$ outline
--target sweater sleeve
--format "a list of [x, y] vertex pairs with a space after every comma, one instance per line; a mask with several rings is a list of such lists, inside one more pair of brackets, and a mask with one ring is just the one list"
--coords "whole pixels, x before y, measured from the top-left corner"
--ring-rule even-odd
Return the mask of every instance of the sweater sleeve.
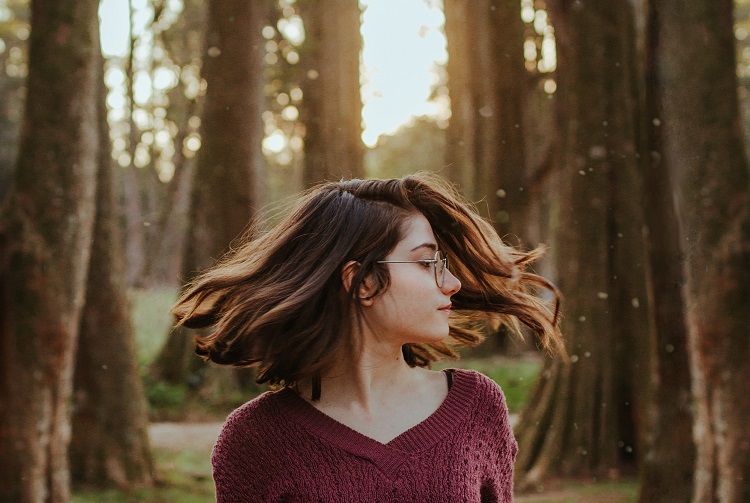
[[263, 445], [262, 432], [250, 409], [246, 406], [235, 411], [228, 418], [213, 449], [211, 458], [217, 503], [241, 503], [251, 501], [269, 501], [269, 472], [268, 448]]
[[505, 398], [499, 386], [489, 378], [485, 378], [486, 394], [483, 398], [483, 405], [478, 412], [484, 416], [484, 429], [487, 440], [488, 457], [494, 462], [488, 467], [481, 489], [481, 502], [486, 503], [508, 503], [513, 501], [513, 479], [515, 458], [518, 450], [518, 446], [511, 427]]

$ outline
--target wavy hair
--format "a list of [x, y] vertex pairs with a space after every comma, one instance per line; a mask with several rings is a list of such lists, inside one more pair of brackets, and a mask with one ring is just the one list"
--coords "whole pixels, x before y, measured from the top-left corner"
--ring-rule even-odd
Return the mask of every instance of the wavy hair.
[[[361, 320], [360, 285], [370, 275], [378, 295], [388, 288], [390, 279], [387, 266], [380, 263], [404, 236], [406, 221], [416, 213], [424, 215], [431, 225], [440, 249], [449, 256], [451, 272], [459, 278], [463, 287], [451, 297], [454, 308], [448, 339], [440, 343], [403, 345], [404, 360], [411, 366], [427, 366], [443, 357], [457, 358], [456, 347], [477, 345], [484, 340], [477, 320], [505, 323], [520, 333], [520, 323], [527, 326], [546, 349], [564, 351], [558, 321], [560, 294], [550, 282], [528, 270], [528, 264], [542, 254], [541, 248], [526, 253], [505, 245], [492, 226], [451, 185], [436, 176], [422, 173], [389, 180], [353, 180], [324, 183], [305, 192], [292, 212], [268, 232], [253, 239], [249, 239], [188, 285], [172, 310], [178, 325], [194, 328], [214, 327], [210, 335], [195, 338], [197, 355], [219, 364], [241, 367], [258, 366], [257, 382], [291, 386], [309, 377], [319, 384], [319, 375], [331, 367], [346, 342], [342, 336], [350, 326], [352, 309]], [[360, 264], [349, 289], [350, 295], [343, 294], [342, 267], [353, 259]], [[554, 293], [551, 303], [540, 299], [540, 287]]]

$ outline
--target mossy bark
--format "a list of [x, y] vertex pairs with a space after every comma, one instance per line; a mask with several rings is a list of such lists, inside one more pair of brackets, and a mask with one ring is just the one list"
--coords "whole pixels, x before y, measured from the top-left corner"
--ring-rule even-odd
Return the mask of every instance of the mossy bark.
[[557, 282], [564, 296], [562, 328], [571, 362], [547, 359], [538, 386], [521, 418], [517, 433], [520, 449], [516, 465], [521, 487], [539, 484], [549, 477], [574, 476], [608, 478], [636, 470], [642, 427], [643, 376], [647, 369], [646, 338], [649, 330], [646, 291], [646, 266], [643, 241], [642, 186], [639, 158], [638, 101], [633, 15], [630, 2], [623, 0], [597, 2], [559, 2], [550, 10], [558, 46], [558, 127], [561, 151], [559, 219], [555, 238]]
[[523, 59], [524, 25], [520, 15], [520, 3], [483, 0], [472, 2], [449, 0], [445, 3], [446, 29], [449, 57], [448, 72], [452, 114], [447, 134], [446, 174], [474, 201], [480, 201], [479, 210], [493, 223], [499, 234], [515, 244], [520, 241], [528, 245], [523, 220], [528, 193], [523, 134], [523, 113], [530, 82]]
[[693, 356], [692, 373], [697, 409], [694, 431], [697, 453], [693, 502], [750, 502], [750, 396], [746, 391], [750, 376], [750, 309], [750, 181], [739, 114], [731, 0], [658, 1], [660, 46], [656, 55], [663, 114], [660, 118], [666, 155], [678, 193], [677, 210], [682, 223], [681, 240], [685, 254], [686, 292], [690, 344]]
[[26, 102], [13, 190], [4, 218], [7, 232], [2, 260], [2, 290], [0, 342], [0, 500], [19, 502], [66, 502], [71, 494], [67, 455], [70, 434], [69, 403], [71, 398], [74, 356], [86, 283], [94, 221], [99, 135], [96, 107], [100, 64], [97, 0], [34, 0], [31, 4], [31, 28]]
[[358, 0], [299, 0], [296, 6], [305, 26], [305, 41], [300, 50], [301, 81], [300, 86], [303, 92], [303, 101], [300, 106], [300, 120], [305, 127], [304, 148], [303, 181], [307, 187], [325, 180], [338, 180], [342, 178], [362, 178], [364, 174], [363, 161], [364, 147], [361, 137], [362, 131], [362, 106], [360, 92], [360, 54], [362, 46], [360, 9]]
[[695, 447], [692, 441], [693, 414], [686, 308], [682, 293], [685, 280], [672, 178], [664, 149], [661, 119], [663, 115], [660, 92], [657, 55], [660, 45], [658, 29], [660, 21], [658, 4], [650, 1], [646, 21], [644, 81], [645, 85], [644, 118], [646, 145], [644, 180], [646, 213], [650, 269], [649, 276], [649, 304], [654, 327], [650, 353], [649, 392], [646, 417], [647, 427], [639, 477], [638, 501], [644, 503], [656, 503], [689, 502], [692, 496], [695, 459]]
[[74, 483], [90, 486], [128, 488], [151, 485], [154, 479], [154, 468], [150, 452], [148, 432], [148, 415], [145, 396], [137, 366], [137, 357], [131, 322], [125, 272], [123, 242], [119, 222], [115, 196], [109, 132], [106, 115], [104, 82], [100, 79], [99, 117], [100, 143], [96, 216], [85, 305], [82, 316], [75, 367], [71, 448], [70, 452], [71, 470]]

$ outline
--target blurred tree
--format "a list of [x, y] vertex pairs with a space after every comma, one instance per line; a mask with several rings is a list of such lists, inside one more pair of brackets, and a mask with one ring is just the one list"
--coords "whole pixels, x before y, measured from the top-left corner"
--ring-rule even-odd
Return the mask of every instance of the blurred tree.
[[556, 235], [557, 282], [565, 297], [562, 327], [570, 357], [568, 365], [559, 359], [546, 359], [541, 378], [518, 425], [517, 436], [521, 448], [516, 465], [523, 486], [536, 484], [551, 476], [585, 476], [612, 477], [636, 467], [641, 428], [640, 408], [645, 381], [648, 323], [643, 242], [642, 187], [638, 156], [639, 138], [635, 37], [632, 4], [627, 0], [610, 0], [583, 4], [572, 0], [550, 4], [558, 51], [557, 80], [560, 155], [559, 218]]
[[449, 86], [452, 114], [447, 132], [447, 174], [455, 182], [459, 183], [466, 194], [475, 201], [482, 200], [486, 205], [489, 217], [501, 236], [516, 235], [511, 240], [516, 244], [517, 239], [524, 235], [522, 218], [527, 200], [526, 173], [522, 117], [531, 78], [525, 68], [523, 48], [525, 27], [520, 15], [521, 2], [506, 2], [445, 0], [446, 33], [449, 55], [448, 66]]
[[4, 21], [0, 22], [0, 205], [8, 194], [16, 159], [25, 87], [25, 78], [27, 74], [27, 40], [29, 33], [29, 21], [28, 2], [19, 0], [6, 0], [2, 8]]
[[[198, 154], [192, 197], [189, 231], [183, 265], [183, 279], [188, 282], [228, 250], [231, 244], [246, 228], [257, 210], [257, 186], [263, 179], [263, 161], [261, 147], [263, 133], [261, 115], [263, 103], [263, 63], [264, 47], [261, 31], [268, 16], [268, 3], [264, 0], [237, 2], [230, 0], [216, 0], [209, 4], [204, 71], [207, 87], [201, 123], [202, 146]], [[191, 333], [186, 329], [179, 329], [171, 333], [153, 369], [155, 376], [174, 384], [200, 385], [206, 368], [195, 355]]]
[[664, 149], [676, 189], [681, 192], [676, 206], [682, 223], [681, 238], [686, 256], [688, 326], [692, 353], [692, 377], [698, 403], [694, 431], [697, 448], [694, 502], [750, 502], [750, 396], [746, 391], [750, 378], [750, 309], [750, 175], [745, 155], [738, 104], [732, 0], [666, 0], [656, 4], [659, 44], [655, 56], [663, 113], [659, 118], [663, 129]]
[[298, 0], [297, 7], [304, 24], [305, 40], [300, 49], [300, 65], [304, 73], [300, 85], [303, 95], [303, 100], [300, 106], [300, 120], [305, 126], [303, 176], [305, 185], [309, 186], [321, 181], [364, 176], [363, 164], [364, 146], [361, 138], [362, 128], [359, 63], [362, 40], [360, 32], [361, 16], [358, 0]]
[[[146, 13], [152, 14], [151, 22], [131, 24], [130, 49], [127, 58], [111, 58], [107, 72], [124, 77], [124, 86], [113, 86], [110, 95], [121, 96], [126, 105], [125, 110], [115, 109], [110, 111], [113, 133], [117, 147], [113, 149], [113, 155], [123, 167], [118, 185], [122, 193], [126, 232], [126, 259], [129, 284], [139, 286], [174, 285], [178, 283], [187, 226], [194, 156], [200, 145], [199, 124], [199, 108], [202, 97], [200, 78], [201, 54], [204, 45], [205, 19], [205, 4], [196, 0], [174, 3], [157, 0], [135, 9], [131, 7], [131, 23]], [[144, 81], [150, 82], [150, 94], [144, 92]]]
[[96, 107], [101, 64], [97, 12], [98, 0], [34, 0], [31, 4], [31, 23], [26, 104], [20, 138], [18, 162], [14, 177], [14, 189], [3, 217], [6, 228], [0, 271], [0, 344], [0, 500], [18, 502], [67, 502], [70, 496], [68, 460], [69, 418], [75, 348], [84, 297], [93, 231], [99, 135]]
[[136, 365], [136, 353], [131, 322], [124, 263], [122, 236], [115, 197], [111, 148], [105, 103], [106, 93], [102, 75], [100, 75], [99, 124], [99, 160], [96, 214], [85, 306], [82, 314], [75, 368], [71, 451], [71, 471], [74, 482], [96, 486], [113, 486], [124, 488], [153, 484], [154, 470], [149, 446], [147, 405], [141, 378]]
[[657, 2], [649, 2], [645, 23], [645, 105], [642, 117], [646, 136], [644, 186], [649, 258], [649, 309], [654, 327], [652, 332], [649, 392], [645, 417], [646, 433], [642, 450], [638, 501], [644, 503], [691, 501], [695, 458], [695, 450], [692, 440], [693, 417], [686, 312], [681, 290], [684, 280], [677, 214], [667, 158], [664, 153], [661, 119], [663, 115], [660, 94], [661, 84], [657, 70], [657, 57], [660, 45]]

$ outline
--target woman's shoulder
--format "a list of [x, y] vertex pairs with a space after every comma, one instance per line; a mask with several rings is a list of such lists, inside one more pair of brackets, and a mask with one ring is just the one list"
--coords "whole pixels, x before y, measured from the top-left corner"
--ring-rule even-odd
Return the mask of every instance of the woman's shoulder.
[[227, 445], [239, 443], [250, 444], [252, 439], [260, 435], [276, 422], [276, 398], [280, 391], [268, 391], [245, 403], [230, 413], [227, 417], [217, 440], [215, 449]]
[[504, 394], [500, 386], [493, 380], [484, 374], [475, 370], [455, 368], [447, 370], [453, 371], [454, 380], [460, 380], [464, 382], [466, 387], [470, 387], [473, 391], [475, 398], [475, 405], [480, 408], [485, 407], [500, 407], [507, 411], [507, 408]]

